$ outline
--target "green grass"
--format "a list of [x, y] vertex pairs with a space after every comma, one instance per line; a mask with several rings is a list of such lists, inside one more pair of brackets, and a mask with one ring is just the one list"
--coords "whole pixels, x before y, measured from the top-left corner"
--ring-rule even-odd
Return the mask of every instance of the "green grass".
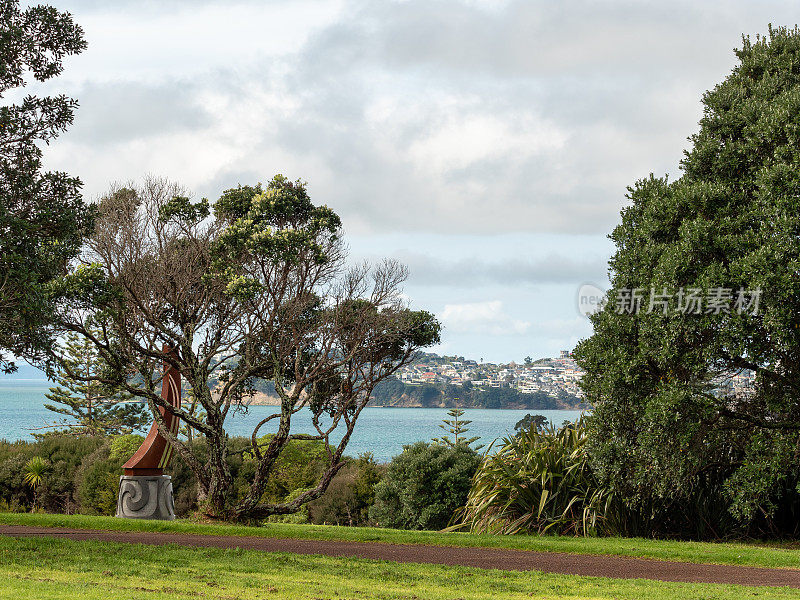
[[88, 542], [49, 538], [10, 538], [0, 536], [0, 598], [107, 600], [111, 598], [181, 599], [186, 598], [235, 599], [395, 599], [416, 600], [501, 598], [505, 599], [635, 599], [664, 600], [681, 599], [800, 598], [800, 590], [704, 584], [687, 584], [504, 571], [432, 565], [406, 564], [370, 560], [260, 552], [256, 551], [189, 548], [172, 545], [157, 548], [143, 545]]
[[0, 513], [0, 524], [28, 525], [128, 531], [148, 531], [250, 536], [320, 540], [333, 540], [449, 546], [499, 548], [589, 554], [631, 556], [686, 562], [789, 568], [800, 568], [800, 550], [791, 548], [778, 548], [744, 544], [668, 541], [632, 538], [591, 538], [544, 536], [523, 536], [477, 535], [461, 533], [419, 532], [384, 529], [282, 524], [269, 524], [263, 527], [200, 524], [187, 521], [144, 521], [91, 516], [7, 513]]

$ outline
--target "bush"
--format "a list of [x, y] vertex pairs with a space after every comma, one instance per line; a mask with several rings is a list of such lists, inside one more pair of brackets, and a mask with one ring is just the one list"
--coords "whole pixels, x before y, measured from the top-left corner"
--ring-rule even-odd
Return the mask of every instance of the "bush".
[[136, 452], [144, 441], [144, 437], [137, 434], [123, 434], [114, 436], [111, 441], [109, 458], [116, 460], [122, 460], [122, 465]]
[[83, 459], [75, 474], [75, 486], [80, 512], [84, 514], [114, 515], [116, 510], [119, 479], [123, 472], [122, 466], [140, 446], [144, 439], [142, 436], [134, 434], [124, 434], [105, 439], [105, 443]]
[[60, 434], [48, 434], [39, 437], [37, 441], [0, 442], [0, 500], [11, 506], [33, 506], [33, 491], [23, 483], [25, 463], [36, 455], [51, 464], [51, 468], [37, 491], [38, 505], [41, 509], [49, 512], [74, 513], [78, 505], [74, 479], [75, 473], [82, 460], [105, 442], [105, 437], [83, 437]]
[[110, 452], [111, 442], [108, 441], [84, 459], [75, 474], [75, 484], [79, 509], [82, 514], [99, 515], [111, 515], [115, 514], [119, 478], [122, 473], [121, 467], [126, 459], [110, 459]]
[[[290, 440], [284, 447], [275, 464], [265, 488], [261, 501], [268, 502], [285, 502], [296, 490], [315, 488], [327, 464], [328, 457], [324, 442], [317, 440]], [[271, 436], [266, 436], [261, 441], [267, 444]], [[248, 459], [254, 469], [255, 461]]]
[[[305, 524], [309, 523], [309, 509], [308, 504], [303, 504], [297, 513], [292, 513], [280, 515], [272, 515], [267, 518], [267, 522], [272, 523], [280, 523]], [[299, 488], [290, 493], [284, 500], [288, 502], [294, 500], [307, 490], [306, 488]]]
[[470, 481], [480, 463], [480, 458], [476, 452], [462, 443], [453, 447], [420, 442], [404, 447], [404, 451], [392, 460], [384, 477], [375, 489], [375, 501], [368, 514], [379, 526], [404, 529], [442, 529], [447, 525], [454, 512], [465, 503], [470, 487]]
[[[316, 440], [291, 440], [284, 448], [266, 485], [262, 500], [266, 502], [283, 502], [289, 499], [298, 491], [314, 487], [323, 471], [327, 456], [323, 442]], [[232, 436], [229, 440], [227, 462], [232, 474], [234, 491], [232, 501], [240, 500], [249, 491], [249, 482], [254, 478], [256, 463], [250, 455], [251, 442], [249, 438]], [[172, 476], [176, 516], [183, 516], [197, 509], [197, 482], [193, 473], [176, 454], [170, 467], [165, 473]], [[202, 463], [206, 459], [206, 444], [201, 436], [192, 442], [191, 449]], [[260, 439], [261, 443], [268, 443], [270, 436], [265, 436]]]
[[348, 462], [333, 479], [325, 493], [318, 499], [308, 504], [309, 516], [310, 521], [315, 524], [324, 524], [354, 526], [366, 526], [370, 524], [368, 511], [375, 498], [375, 488], [386, 468], [376, 463], [371, 453], [364, 453], [357, 460]]
[[492, 533], [511, 534], [522, 533], [595, 534], [605, 525], [604, 518], [611, 509], [611, 495], [599, 488], [591, 471], [585, 447], [587, 438], [585, 425], [582, 419], [573, 424], [566, 424], [558, 430], [551, 426], [543, 429], [532, 427], [510, 438], [505, 438], [498, 452], [486, 458], [476, 474], [465, 507], [459, 514], [462, 527], [476, 533]]

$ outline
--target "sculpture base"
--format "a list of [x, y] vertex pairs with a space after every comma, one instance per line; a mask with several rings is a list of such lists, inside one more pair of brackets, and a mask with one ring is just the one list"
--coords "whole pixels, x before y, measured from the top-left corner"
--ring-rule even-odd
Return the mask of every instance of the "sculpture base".
[[166, 475], [156, 476], [140, 476], [122, 475], [120, 479], [116, 516], [121, 518], [144, 519], [171, 520], [175, 519], [171, 477]]

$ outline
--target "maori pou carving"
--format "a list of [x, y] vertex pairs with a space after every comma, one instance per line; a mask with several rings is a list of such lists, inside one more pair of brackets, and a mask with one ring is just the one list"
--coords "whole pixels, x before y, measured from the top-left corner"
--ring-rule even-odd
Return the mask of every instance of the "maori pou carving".
[[[175, 518], [174, 511], [171, 477], [163, 474], [163, 469], [168, 466], [173, 448], [161, 434], [155, 420], [146, 438], [140, 447], [128, 461], [123, 465], [124, 475], [120, 477], [117, 512], [117, 517], [130, 518], [171, 520]], [[165, 361], [161, 397], [170, 405], [180, 408], [181, 402], [180, 372]], [[167, 427], [174, 434], [178, 433], [179, 419], [163, 407], [158, 408]], [[165, 345], [163, 351], [166, 355], [175, 351]]]

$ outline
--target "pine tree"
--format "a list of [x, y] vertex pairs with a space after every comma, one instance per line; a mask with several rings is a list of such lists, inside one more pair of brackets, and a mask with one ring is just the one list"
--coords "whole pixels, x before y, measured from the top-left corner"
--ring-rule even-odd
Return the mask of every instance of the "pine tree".
[[63, 349], [64, 368], [60, 369], [56, 377], [57, 387], [52, 387], [46, 397], [55, 404], [45, 404], [45, 408], [66, 417], [50, 426], [60, 431], [81, 435], [110, 435], [130, 433], [145, 426], [149, 420], [149, 415], [144, 406], [137, 403], [125, 403], [133, 397], [126, 393], [111, 389], [96, 381], [82, 381], [80, 377], [93, 377], [101, 373], [105, 367], [104, 362], [92, 342], [72, 334], [67, 339]]
[[[453, 440], [448, 436], [444, 436], [440, 438], [434, 438], [433, 442], [443, 445], [454, 447], [460, 444], [469, 446], [481, 438], [478, 436], [465, 439], [465, 435], [469, 430], [467, 426], [473, 422], [470, 420], [462, 420], [461, 418], [465, 413], [463, 409], [454, 408], [449, 410], [447, 414], [452, 419], [443, 419], [443, 424], [439, 424], [440, 428], [454, 436]], [[474, 448], [476, 451], [484, 446], [480, 445]]]

